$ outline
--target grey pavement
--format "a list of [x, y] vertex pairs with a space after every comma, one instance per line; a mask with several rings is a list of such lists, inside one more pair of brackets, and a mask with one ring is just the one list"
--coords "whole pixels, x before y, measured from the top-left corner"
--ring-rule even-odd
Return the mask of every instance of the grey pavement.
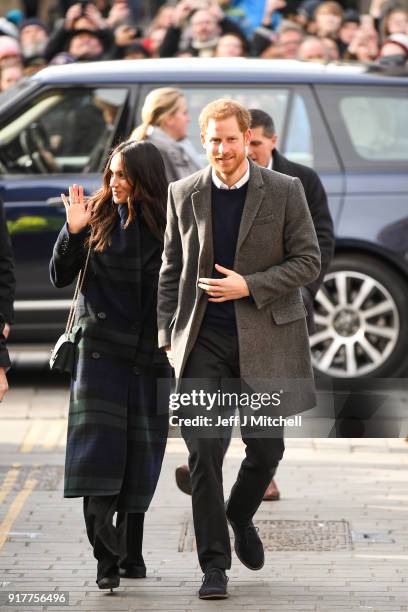
[[[68, 389], [48, 381], [43, 387], [16, 385], [0, 407], [0, 596], [6, 592], [70, 591], [70, 607], [14, 606], [0, 605], [1, 610], [42, 610], [115, 611], [152, 610], [186, 612], [198, 610], [301, 611], [347, 612], [368, 610], [378, 612], [408, 611], [408, 444], [402, 439], [288, 439], [286, 452], [277, 477], [282, 496], [281, 501], [263, 503], [255, 518], [267, 547], [265, 567], [260, 572], [252, 572], [241, 565], [234, 553], [229, 585], [230, 599], [214, 602], [199, 601], [197, 597], [202, 575], [196, 558], [191, 522], [190, 499], [177, 490], [174, 480], [174, 468], [185, 461], [186, 453], [183, 441], [176, 437], [169, 440], [159, 485], [145, 523], [144, 554], [149, 576], [143, 580], [122, 580], [120, 588], [112, 594], [100, 593], [95, 582], [95, 563], [85, 533], [80, 499], [63, 500], [62, 479], [68, 395]], [[244, 451], [241, 441], [234, 438], [225, 461], [225, 490], [228, 495]]]

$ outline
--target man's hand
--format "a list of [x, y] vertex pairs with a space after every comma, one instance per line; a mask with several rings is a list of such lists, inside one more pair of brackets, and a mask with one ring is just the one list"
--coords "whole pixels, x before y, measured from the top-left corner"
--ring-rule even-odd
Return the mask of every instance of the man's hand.
[[271, 19], [274, 12], [284, 8], [286, 5], [286, 0], [266, 0], [265, 4], [264, 13], [262, 24], [268, 27], [271, 23]]
[[94, 4], [89, 3], [89, 4], [85, 6], [85, 14], [87, 18], [94, 24], [97, 30], [102, 30], [107, 28], [107, 22], [103, 17], [101, 13]]
[[174, 368], [174, 358], [171, 347], [169, 344], [168, 346], [164, 347], [164, 349], [166, 352], [167, 357], [171, 367]]
[[249, 296], [250, 294], [246, 281], [240, 274], [216, 264], [214, 265], [217, 271], [225, 275], [224, 279], [199, 278], [198, 286], [206, 292], [209, 297], [209, 302], [222, 302], [230, 300], [234, 300]]
[[190, 15], [193, 9], [193, 3], [189, 0], [181, 0], [175, 7], [173, 14], [172, 20], [173, 26], [177, 28], [181, 28]]
[[67, 30], [71, 30], [75, 21], [80, 18], [83, 14], [83, 8], [81, 4], [77, 3], [78, 4], [71, 5], [67, 12], [65, 16], [64, 27]]
[[218, 22], [223, 20], [225, 18], [225, 14], [221, 7], [217, 1], [218, 0], [209, 0], [208, 5], [208, 13], [215, 17], [216, 18]]
[[116, 28], [114, 33], [115, 43], [118, 47], [123, 47], [135, 42], [137, 33], [135, 28], [125, 24], [126, 25], [121, 25]]
[[8, 390], [8, 384], [5, 369], [0, 367], [0, 403], [3, 399], [3, 398]]

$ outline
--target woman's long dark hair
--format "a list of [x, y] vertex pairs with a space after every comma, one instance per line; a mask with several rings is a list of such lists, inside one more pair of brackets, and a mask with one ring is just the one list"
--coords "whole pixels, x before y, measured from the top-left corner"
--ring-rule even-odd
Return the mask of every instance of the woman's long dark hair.
[[92, 210], [90, 223], [93, 236], [92, 243], [94, 250], [101, 252], [109, 245], [112, 230], [117, 219], [117, 205], [113, 202], [110, 184], [111, 175], [110, 166], [112, 159], [116, 154], [120, 154], [122, 159], [124, 176], [133, 188], [128, 201], [128, 217], [124, 229], [133, 221], [136, 215], [134, 205], [136, 200], [140, 202], [142, 215], [149, 229], [156, 238], [163, 241], [166, 222], [166, 205], [168, 184], [165, 173], [165, 167], [160, 152], [152, 143], [145, 141], [127, 141], [118, 145], [109, 156], [103, 175], [103, 186], [88, 200]]

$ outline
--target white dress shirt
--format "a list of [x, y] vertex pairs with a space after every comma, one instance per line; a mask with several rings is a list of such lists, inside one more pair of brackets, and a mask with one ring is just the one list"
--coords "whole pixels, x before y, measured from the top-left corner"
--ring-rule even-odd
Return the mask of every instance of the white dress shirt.
[[215, 186], [220, 189], [228, 189], [226, 190], [234, 189], [238, 189], [242, 186], [249, 181], [250, 173], [250, 168], [247, 160], [247, 169], [245, 173], [242, 178], [238, 180], [235, 184], [230, 187], [223, 182], [219, 178], [216, 174], [214, 168], [212, 170], [212, 180]]

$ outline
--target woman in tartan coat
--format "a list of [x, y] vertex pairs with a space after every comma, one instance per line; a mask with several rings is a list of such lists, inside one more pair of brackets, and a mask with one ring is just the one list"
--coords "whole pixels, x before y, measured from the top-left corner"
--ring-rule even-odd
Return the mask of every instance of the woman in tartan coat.
[[[82, 187], [74, 185], [69, 188], [69, 201], [62, 195], [68, 220], [56, 241], [50, 266], [51, 278], [55, 287], [63, 287], [74, 281], [85, 262], [90, 242], [90, 257], [77, 307], [76, 322], [78, 357], [72, 379], [65, 468], [65, 497], [83, 497], [86, 529], [98, 563], [97, 580], [99, 588], [111, 589], [119, 585], [119, 577], [145, 577], [146, 571], [142, 554], [143, 520], [155, 490], [161, 467], [168, 431], [168, 388], [170, 371], [165, 354], [157, 348], [156, 302], [158, 280], [166, 219], [167, 184], [164, 165], [158, 149], [149, 142], [127, 142], [120, 145], [112, 152], [105, 169], [102, 188], [85, 202]], [[112, 522], [117, 511], [116, 527]]]

